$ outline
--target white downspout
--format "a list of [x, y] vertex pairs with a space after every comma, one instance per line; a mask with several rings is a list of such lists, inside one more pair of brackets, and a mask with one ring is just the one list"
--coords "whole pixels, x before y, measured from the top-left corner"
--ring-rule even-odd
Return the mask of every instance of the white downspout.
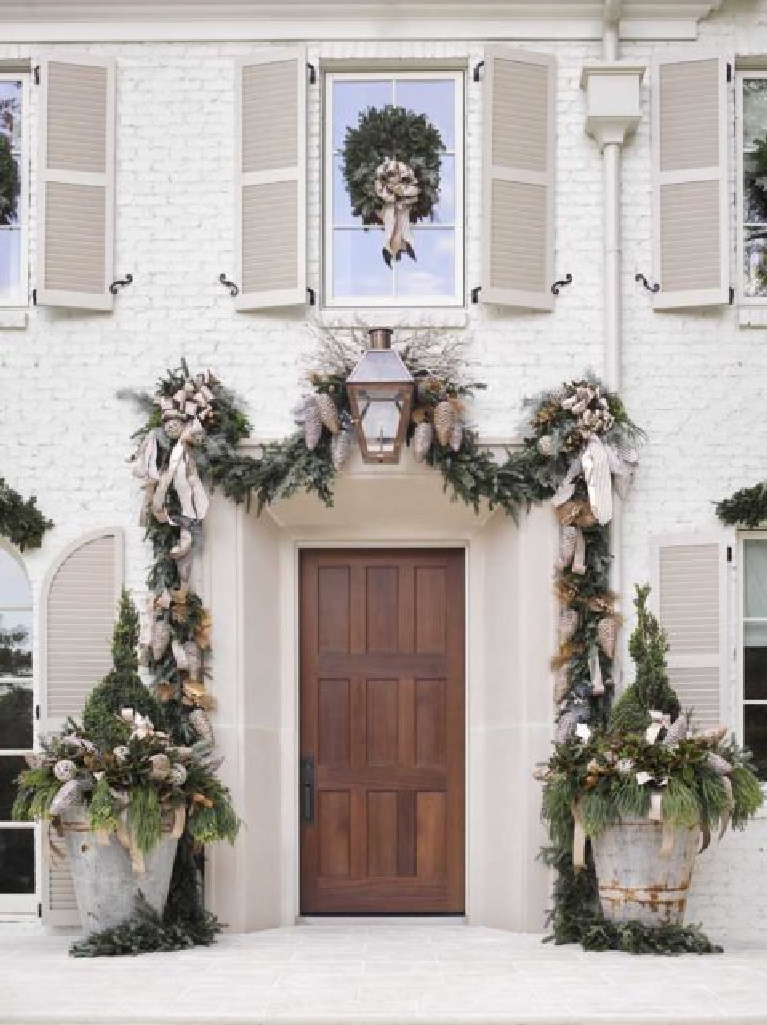
[[[621, 304], [620, 300], [621, 248], [620, 199], [621, 185], [621, 142], [604, 140], [603, 150], [604, 266], [604, 380], [610, 390], [619, 392], [621, 385]], [[621, 499], [616, 495], [611, 530], [611, 545], [613, 558], [611, 574], [611, 586], [623, 605], [623, 511]], [[603, 58], [605, 62], [616, 62], [619, 57], [619, 20], [622, 0], [605, 0], [603, 32]], [[622, 662], [620, 648], [615, 653], [613, 672], [616, 692], [622, 690]]]

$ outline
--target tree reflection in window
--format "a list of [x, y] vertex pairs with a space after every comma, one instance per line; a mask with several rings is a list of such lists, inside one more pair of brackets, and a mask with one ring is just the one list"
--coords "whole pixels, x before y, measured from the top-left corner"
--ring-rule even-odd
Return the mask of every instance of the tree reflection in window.
[[6, 549], [0, 547], [0, 750], [26, 750], [33, 744], [33, 675], [32, 652], [32, 611], [31, 590], [24, 568], [15, 556]]

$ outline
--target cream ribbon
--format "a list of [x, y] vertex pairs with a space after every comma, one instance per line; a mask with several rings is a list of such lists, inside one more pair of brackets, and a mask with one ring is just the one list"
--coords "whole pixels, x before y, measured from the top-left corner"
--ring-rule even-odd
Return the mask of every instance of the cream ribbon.
[[552, 504], [558, 508], [574, 496], [577, 479], [583, 475], [586, 481], [590, 505], [597, 522], [603, 525], [611, 520], [613, 510], [612, 477], [619, 496], [625, 498], [631, 485], [638, 461], [638, 454], [635, 449], [621, 444], [617, 445], [603, 442], [599, 436], [592, 434], [582, 455], [573, 458], [562, 481], [552, 497]]
[[605, 686], [602, 674], [598, 649], [595, 645], [590, 651], [589, 660], [589, 669], [591, 684], [591, 691], [592, 695], [601, 695], [605, 693]]
[[587, 487], [590, 506], [593, 514], [599, 524], [603, 525], [609, 523], [613, 515], [612, 481], [610, 462], [606, 448], [598, 436], [592, 434], [582, 456], [582, 464]]
[[572, 807], [572, 812], [574, 823], [572, 860], [574, 869], [577, 871], [584, 869], [586, 865], [585, 849], [586, 841], [586, 833], [583, 820], [581, 802], [576, 800]]
[[376, 169], [374, 186], [376, 195], [383, 203], [383, 214], [382, 219], [385, 236], [383, 251], [386, 263], [390, 266], [392, 259], [399, 260], [402, 252], [406, 252], [414, 260], [415, 254], [412, 244], [410, 217], [411, 208], [417, 203], [420, 192], [415, 173], [406, 163], [392, 159], [386, 159]]

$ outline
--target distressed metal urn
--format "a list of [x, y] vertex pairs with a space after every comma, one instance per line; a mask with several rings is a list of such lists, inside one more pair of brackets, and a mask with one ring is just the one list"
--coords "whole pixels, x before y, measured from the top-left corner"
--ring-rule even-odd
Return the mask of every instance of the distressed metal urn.
[[153, 848], [141, 857], [137, 872], [130, 852], [113, 831], [101, 837], [91, 830], [87, 810], [80, 805], [66, 810], [61, 819], [82, 927], [88, 934], [117, 926], [131, 917], [139, 893], [161, 915], [167, 899], [178, 840], [173, 834], [173, 821], [163, 822], [162, 836]]
[[700, 834], [699, 827], [672, 826], [646, 818], [626, 820], [605, 829], [591, 839], [601, 906], [604, 916], [611, 922], [639, 921], [649, 926], [668, 924], [682, 925]]

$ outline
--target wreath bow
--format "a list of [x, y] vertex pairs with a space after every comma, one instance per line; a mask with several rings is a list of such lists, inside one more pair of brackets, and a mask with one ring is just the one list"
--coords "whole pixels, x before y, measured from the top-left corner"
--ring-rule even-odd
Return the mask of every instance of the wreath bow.
[[392, 259], [399, 260], [402, 252], [406, 252], [412, 259], [416, 259], [412, 243], [411, 226], [411, 210], [419, 200], [420, 191], [416, 175], [410, 166], [403, 162], [392, 159], [386, 159], [377, 167], [375, 177], [375, 194], [383, 203], [382, 221], [385, 234], [383, 253], [385, 262], [391, 267]]

